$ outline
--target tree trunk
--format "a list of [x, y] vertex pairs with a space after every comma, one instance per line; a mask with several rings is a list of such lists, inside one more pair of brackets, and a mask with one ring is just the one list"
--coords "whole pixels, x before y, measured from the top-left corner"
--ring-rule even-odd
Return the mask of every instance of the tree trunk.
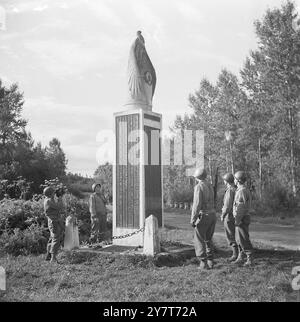
[[208, 158], [208, 164], [210, 176], [210, 182], [213, 186], [213, 175], [212, 168], [211, 159], [209, 155]]
[[295, 149], [294, 130], [294, 117], [292, 108], [289, 109], [290, 129], [291, 130], [290, 137], [290, 156], [291, 176], [291, 182], [292, 192], [294, 197], [297, 197], [296, 177], [295, 172], [296, 174], [295, 165]]
[[233, 156], [233, 152], [232, 141], [230, 141], [230, 150], [231, 164], [231, 170], [233, 174], [235, 173], [234, 160]]
[[219, 170], [219, 166], [218, 168], [217, 166], [215, 175], [214, 190], [214, 202], [216, 208], [217, 205], [217, 194], [218, 186]]
[[229, 168], [228, 153], [228, 148], [226, 145], [226, 154], [225, 152], [226, 160], [226, 172], [228, 173], [229, 172]]
[[262, 198], [262, 164], [261, 147], [261, 138], [259, 138], [258, 143], [258, 153], [259, 169], [259, 197], [261, 201]]

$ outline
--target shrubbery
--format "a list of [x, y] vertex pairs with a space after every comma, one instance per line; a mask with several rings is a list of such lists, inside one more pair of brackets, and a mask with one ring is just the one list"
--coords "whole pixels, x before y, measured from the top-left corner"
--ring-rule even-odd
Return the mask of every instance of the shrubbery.
[[12, 233], [5, 231], [1, 234], [0, 239], [0, 252], [16, 256], [21, 255], [27, 255], [32, 254], [37, 255], [45, 252], [47, 243], [49, 238], [49, 233], [47, 229], [39, 225], [33, 224], [28, 229], [22, 230], [18, 228], [14, 229]]
[[[0, 251], [10, 254], [16, 255], [27, 254], [31, 253], [36, 254], [44, 253], [46, 250], [46, 245], [49, 234], [47, 227], [47, 219], [44, 214], [43, 205], [43, 199], [29, 201], [10, 199], [3, 199], [0, 203]], [[90, 215], [87, 203], [69, 194], [64, 196], [66, 207], [63, 216], [65, 218], [70, 215], [74, 215], [77, 219], [79, 228], [80, 240], [83, 241], [87, 240], [90, 234]]]

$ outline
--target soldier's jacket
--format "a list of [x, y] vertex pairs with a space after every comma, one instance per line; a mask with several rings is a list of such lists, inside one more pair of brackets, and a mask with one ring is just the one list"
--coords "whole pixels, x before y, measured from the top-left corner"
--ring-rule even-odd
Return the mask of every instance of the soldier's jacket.
[[56, 202], [52, 199], [47, 197], [44, 200], [44, 212], [45, 214], [48, 218], [49, 219], [53, 221], [60, 221], [60, 212], [62, 211], [63, 207], [62, 199], [61, 201], [59, 198], [58, 202]]
[[233, 215], [235, 219], [237, 225], [239, 225], [241, 222], [244, 216], [249, 215], [249, 212], [251, 208], [251, 194], [249, 190], [246, 186], [243, 185], [238, 188], [235, 195], [233, 207]]
[[108, 214], [107, 213], [107, 210], [105, 204], [106, 203], [103, 197], [102, 196], [97, 194], [98, 193], [92, 193], [89, 200], [89, 207], [90, 213], [92, 217], [97, 217]]
[[192, 211], [191, 216], [191, 224], [195, 224], [200, 214], [205, 213], [203, 214], [210, 213], [215, 213], [214, 204], [214, 194], [212, 185], [206, 181], [199, 181], [199, 183], [195, 186], [194, 191], [194, 195]]
[[233, 213], [233, 206], [236, 190], [234, 186], [229, 186], [226, 191], [224, 196], [223, 203], [222, 214], [222, 218], [225, 218], [226, 215], [232, 215]]

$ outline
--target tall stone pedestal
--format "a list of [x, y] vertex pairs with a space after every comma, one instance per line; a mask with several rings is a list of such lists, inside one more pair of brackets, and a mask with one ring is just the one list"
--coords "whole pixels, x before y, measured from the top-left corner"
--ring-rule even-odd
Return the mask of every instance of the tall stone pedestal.
[[[158, 223], [158, 227], [163, 227], [163, 212], [162, 157], [161, 142], [160, 133], [162, 129], [162, 119], [161, 115], [150, 111], [146, 111], [142, 109], [136, 109], [128, 111], [114, 114], [115, 121], [116, 141], [116, 158], [113, 170], [113, 236], [123, 236], [135, 232], [144, 227], [145, 220], [148, 216], [153, 215], [157, 218]], [[143, 232], [140, 232], [130, 237], [112, 240], [115, 245], [138, 246], [143, 246]]]

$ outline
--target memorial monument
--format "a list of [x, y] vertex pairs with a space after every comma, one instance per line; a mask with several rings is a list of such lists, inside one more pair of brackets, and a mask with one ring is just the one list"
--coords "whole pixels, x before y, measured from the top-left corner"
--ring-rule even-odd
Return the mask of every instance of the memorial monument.
[[159, 227], [163, 226], [162, 156], [160, 133], [162, 129], [162, 119], [161, 115], [152, 111], [152, 101], [156, 85], [156, 72], [146, 51], [144, 38], [139, 30], [130, 50], [128, 68], [128, 99], [122, 112], [114, 114], [116, 139], [116, 157], [113, 169], [113, 236], [131, 235], [124, 238], [114, 239], [114, 245], [143, 246], [143, 229], [146, 218], [152, 215], [157, 218]]

